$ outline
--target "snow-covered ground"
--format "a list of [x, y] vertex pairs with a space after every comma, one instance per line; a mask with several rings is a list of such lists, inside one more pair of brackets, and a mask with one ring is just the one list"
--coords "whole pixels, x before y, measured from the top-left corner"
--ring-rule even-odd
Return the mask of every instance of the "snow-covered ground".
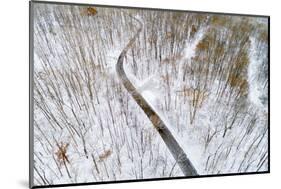
[[263, 70], [263, 66], [267, 66], [267, 61], [268, 63], [267, 57], [267, 53], [263, 53], [259, 52], [257, 41], [258, 40], [253, 37], [251, 39], [251, 50], [249, 54], [250, 54], [250, 63], [248, 69], [248, 81], [250, 85], [249, 86], [249, 98], [253, 104], [262, 109], [267, 109], [267, 102], [268, 104], [267, 95], [267, 91], [268, 83], [267, 85], [268, 80], [268, 76], [263, 73], [264, 69]]
[[93, 15], [87, 13], [87, 7], [56, 5], [35, 4], [34, 37], [34, 159], [34, 185], [109, 181], [184, 176], [173, 157], [152, 124], [124, 87], [117, 76], [115, 68], [119, 54], [137, 29], [137, 25], [130, 15], [137, 17], [143, 24], [143, 31], [126, 56], [124, 65], [126, 73], [137, 89], [164, 121], [188, 156], [200, 175], [266, 171], [268, 167], [268, 134], [267, 53], [268, 49], [265, 37], [267, 33], [267, 19], [208, 15], [204, 14], [103, 8], [97, 8], [97, 13]]

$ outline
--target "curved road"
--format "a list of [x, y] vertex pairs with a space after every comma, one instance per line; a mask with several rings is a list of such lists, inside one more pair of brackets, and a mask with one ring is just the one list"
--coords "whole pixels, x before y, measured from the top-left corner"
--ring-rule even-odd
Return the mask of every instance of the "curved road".
[[127, 76], [124, 70], [123, 62], [127, 52], [133, 45], [143, 28], [143, 25], [137, 18], [131, 17], [138, 22], [140, 26], [137, 31], [135, 35], [129, 41], [119, 56], [116, 66], [117, 75], [126, 89], [128, 91], [150, 120], [162, 138], [168, 148], [172, 154], [182, 171], [185, 176], [194, 176], [198, 175], [196, 170], [189, 159], [172, 134], [168, 128], [160, 117], [147, 102], [143, 97], [136, 89]]

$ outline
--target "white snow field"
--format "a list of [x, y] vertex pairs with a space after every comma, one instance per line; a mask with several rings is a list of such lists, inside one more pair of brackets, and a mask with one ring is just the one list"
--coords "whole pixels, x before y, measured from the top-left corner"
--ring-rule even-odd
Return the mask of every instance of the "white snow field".
[[153, 125], [122, 84], [116, 73], [115, 66], [122, 50], [139, 27], [133, 18], [140, 20], [144, 27], [126, 57], [124, 65], [126, 73], [131, 81], [151, 106], [164, 121], [195, 167], [199, 175], [257, 172], [268, 171], [268, 63], [267, 18], [239, 16], [229, 16], [198, 13], [93, 7], [34, 3], [34, 185], [46, 185], [173, 177], [183, 176], [182, 171]]

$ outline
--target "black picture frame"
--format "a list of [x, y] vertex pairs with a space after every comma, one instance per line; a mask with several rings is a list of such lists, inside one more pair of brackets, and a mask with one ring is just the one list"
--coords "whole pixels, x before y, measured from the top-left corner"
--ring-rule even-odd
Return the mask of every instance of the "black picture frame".
[[[49, 188], [56, 187], [79, 186], [88, 185], [107, 184], [118, 183], [141, 182], [150, 181], [173, 180], [179, 179], [202, 178], [206, 177], [210, 178], [213, 177], [236, 176], [244, 175], [261, 174], [265, 174], [270, 173], [270, 16], [266, 15], [242, 14], [234, 13], [212, 12], [197, 11], [185, 10], [163, 9], [159, 8], [135, 7], [127, 6], [105, 5], [97, 4], [75, 3], [66, 2], [44, 1], [35, 1], [31, 0], [33, 1], [29, 1], [29, 188]], [[75, 183], [35, 186], [33, 183], [34, 176], [33, 178], [34, 172], [33, 168], [34, 166], [34, 147], [33, 149], [34, 141], [34, 104], [33, 97], [34, 83], [33, 85], [34, 77], [34, 41], [33, 37], [34, 31], [34, 18], [33, 5], [36, 4], [49, 4], [62, 5], [85, 6], [105, 7], [112, 8], [139, 9], [146, 10], [169, 11], [181, 12], [206, 14], [219, 15], [240, 16], [255, 17], [259, 17], [268, 19], [268, 76], [268, 171], [254, 172], [237, 173], [221, 174], [203, 175], [193, 176], [189, 176], [162, 178], [141, 179], [129, 180], [108, 181], [100, 182]]]

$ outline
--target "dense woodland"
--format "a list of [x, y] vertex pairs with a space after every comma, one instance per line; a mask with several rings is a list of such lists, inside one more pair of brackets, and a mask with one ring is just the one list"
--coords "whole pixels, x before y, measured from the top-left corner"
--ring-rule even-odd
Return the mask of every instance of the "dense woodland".
[[214, 14], [167, 11], [60, 5], [35, 3], [34, 8], [34, 164], [34, 185], [43, 185], [155, 178], [184, 176], [182, 171], [152, 124], [122, 84], [116, 73], [115, 66], [120, 53], [139, 27], [137, 20], [142, 23], [142, 31], [126, 55], [124, 65], [128, 77], [138, 90], [165, 122], [195, 167], [199, 175], [268, 171], [268, 26], [268, 19], [260, 17], [233, 16]]

